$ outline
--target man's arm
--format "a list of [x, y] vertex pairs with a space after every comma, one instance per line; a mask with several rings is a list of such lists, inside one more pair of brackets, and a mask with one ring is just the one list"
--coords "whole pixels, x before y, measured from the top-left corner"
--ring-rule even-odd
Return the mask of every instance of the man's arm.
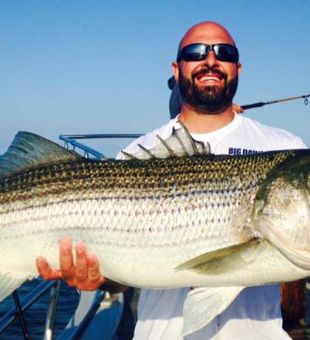
[[60, 269], [52, 268], [44, 257], [38, 257], [36, 263], [39, 274], [46, 280], [53, 280], [62, 279], [66, 281], [68, 285], [81, 290], [92, 291], [99, 289], [105, 290], [111, 293], [123, 292], [127, 287], [106, 278], [101, 274], [98, 259], [95, 255], [88, 254], [86, 245], [83, 243], [78, 243], [75, 249], [76, 259], [76, 263], [74, 263], [74, 258], [72, 244], [69, 239], [64, 239], [60, 241], [59, 252], [59, 259]]

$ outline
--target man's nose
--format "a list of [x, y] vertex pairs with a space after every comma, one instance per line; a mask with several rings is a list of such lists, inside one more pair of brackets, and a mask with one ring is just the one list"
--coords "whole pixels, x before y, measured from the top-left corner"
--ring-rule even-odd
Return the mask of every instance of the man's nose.
[[204, 62], [207, 66], [211, 68], [212, 67], [218, 62], [216, 57], [214, 51], [210, 50], [212, 51], [209, 51], [205, 60], [204, 61]]

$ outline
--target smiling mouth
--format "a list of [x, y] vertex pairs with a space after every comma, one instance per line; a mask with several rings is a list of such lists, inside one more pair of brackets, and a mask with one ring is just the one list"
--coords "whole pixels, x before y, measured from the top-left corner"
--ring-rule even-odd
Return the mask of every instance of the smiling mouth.
[[225, 77], [224, 74], [218, 71], [210, 70], [200, 70], [199, 72], [195, 73], [193, 77], [195, 81], [211, 84], [215, 84], [222, 81], [224, 79], [225, 81]]
[[200, 82], [212, 82], [210, 83], [219, 82], [221, 79], [218, 77], [209, 75], [205, 75], [205, 76], [196, 77], [196, 79]]

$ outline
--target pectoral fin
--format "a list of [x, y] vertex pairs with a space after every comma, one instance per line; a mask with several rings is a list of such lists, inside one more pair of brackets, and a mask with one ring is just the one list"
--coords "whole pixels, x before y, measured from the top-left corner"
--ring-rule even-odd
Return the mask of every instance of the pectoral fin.
[[199, 330], [213, 320], [218, 315], [224, 311], [234, 300], [243, 289], [245, 287], [210, 287], [206, 288], [197, 288], [189, 292], [184, 302], [183, 313], [184, 320], [183, 324], [182, 335], [185, 336]]
[[262, 245], [263, 247], [263, 242], [257, 239], [253, 239], [249, 241], [241, 244], [235, 245], [229, 247], [223, 248], [203, 254], [188, 261], [176, 267], [176, 270], [181, 270], [190, 269], [200, 273], [208, 273], [212, 272], [217, 273], [225, 271], [230, 271], [237, 266], [241, 265], [240, 260], [244, 264], [245, 262], [248, 263], [253, 260], [255, 260], [255, 256], [259, 250]]

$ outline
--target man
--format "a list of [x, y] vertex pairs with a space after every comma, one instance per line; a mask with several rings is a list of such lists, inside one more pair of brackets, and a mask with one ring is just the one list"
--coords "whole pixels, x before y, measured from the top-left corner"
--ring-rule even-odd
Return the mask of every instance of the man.
[[[180, 114], [163, 126], [131, 143], [125, 150], [133, 154], [141, 143], [146, 148], [152, 148], [158, 141], [157, 135], [165, 139], [170, 135], [175, 124], [179, 120], [186, 126], [194, 139], [208, 143], [211, 147], [211, 152], [217, 154], [245, 154], [263, 151], [305, 147], [301, 139], [283, 130], [267, 127], [235, 113], [232, 106], [232, 101], [238, 85], [238, 76], [241, 70], [237, 48], [233, 39], [225, 28], [215, 22], [204, 22], [194, 26], [188, 30], [180, 42], [176, 61], [172, 63], [173, 74], [179, 86], [183, 102]], [[229, 307], [204, 328], [186, 337], [187, 340], [210, 339], [286, 339], [290, 337], [283, 331], [279, 303], [280, 299], [279, 284], [263, 287], [253, 287], [245, 289]], [[183, 301], [191, 288], [160, 290], [142, 289], [138, 305], [138, 320], [135, 331], [135, 339], [157, 339], [172, 340], [181, 339]], [[81, 244], [77, 245], [77, 262], [75, 268], [70, 241], [66, 240], [61, 243], [60, 254], [60, 271], [50, 268], [45, 259], [38, 258], [38, 270], [45, 279], [64, 278], [70, 284], [82, 289], [95, 289], [102, 285], [120, 290], [125, 288], [107, 280], [100, 274], [96, 258], [87, 254], [86, 246]]]

